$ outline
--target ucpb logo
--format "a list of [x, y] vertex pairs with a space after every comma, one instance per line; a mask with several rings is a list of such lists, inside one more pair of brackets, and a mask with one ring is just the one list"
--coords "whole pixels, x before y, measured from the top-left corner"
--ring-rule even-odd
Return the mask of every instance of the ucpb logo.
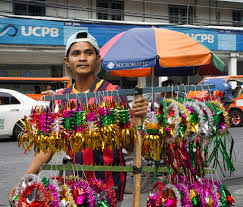
[[42, 27], [38, 26], [34, 27], [30, 26], [27, 28], [24, 26], [21, 27], [22, 35], [25, 36], [30, 36], [32, 35], [38, 37], [44, 37], [48, 35], [52, 37], [58, 37], [59, 35], [59, 29], [54, 27], [51, 28], [47, 27]]
[[186, 33], [187, 35], [198, 41], [202, 43], [206, 42], [209, 43], [214, 43], [215, 41], [214, 35], [210, 34], [194, 34]]

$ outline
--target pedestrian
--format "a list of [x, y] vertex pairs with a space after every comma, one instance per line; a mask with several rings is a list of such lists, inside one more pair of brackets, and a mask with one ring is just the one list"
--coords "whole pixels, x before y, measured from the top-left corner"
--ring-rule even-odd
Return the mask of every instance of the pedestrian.
[[52, 86], [49, 84], [45, 86], [45, 91], [42, 91], [41, 94], [44, 95], [52, 95], [56, 93], [54, 92], [56, 91], [52, 90]]
[[[154, 104], [154, 110], [157, 111], [160, 105], [160, 103], [164, 100], [162, 99], [168, 98], [172, 98], [176, 97], [176, 94], [172, 92], [162, 92], [160, 93], [155, 95]], [[169, 79], [168, 80], [162, 81], [161, 86], [163, 87], [170, 86], [174, 86], [175, 84], [175, 82], [173, 80]]]
[[[95, 38], [85, 31], [80, 31], [70, 36], [66, 44], [66, 49], [64, 61], [68, 70], [75, 82], [71, 87], [61, 90], [56, 94], [83, 93], [94, 91], [102, 91], [119, 90], [119, 87], [112, 84], [104, 80], [97, 78], [97, 74], [100, 70], [101, 59], [99, 53], [99, 49], [98, 44]], [[117, 149], [105, 149], [104, 151], [87, 149], [80, 151], [74, 155], [75, 164], [94, 165], [124, 165], [125, 161], [122, 152], [122, 148]], [[126, 178], [126, 174], [122, 172], [85, 172], [87, 179], [91, 178], [102, 179], [107, 184], [115, 186], [117, 199], [119, 204], [123, 200], [123, 196]], [[52, 158], [54, 153], [50, 152], [46, 154], [41, 152], [35, 155], [29, 167], [24, 174], [38, 174], [40, 169], [41, 164], [49, 162]], [[135, 117], [145, 117], [147, 110], [147, 106], [148, 104], [146, 98], [141, 97], [133, 101], [132, 109]], [[9, 200], [11, 200], [16, 188], [15, 186], [9, 193]]]

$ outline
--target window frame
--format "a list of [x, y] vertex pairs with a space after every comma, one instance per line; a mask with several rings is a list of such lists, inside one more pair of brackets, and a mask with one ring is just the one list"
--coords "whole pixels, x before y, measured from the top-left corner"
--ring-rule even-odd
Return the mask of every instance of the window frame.
[[[96, 15], [97, 19], [109, 20], [113, 20], [122, 21], [124, 20], [124, 1], [120, 0], [96, 0], [96, 8], [97, 10]], [[120, 8], [116, 8], [114, 7], [119, 7], [120, 5]]]
[[[243, 24], [243, 11], [239, 10], [232, 10], [232, 22], [233, 26], [242, 26]], [[239, 16], [241, 18], [237, 20], [238, 19], [234, 19], [235, 16]]]
[[[186, 24], [193, 24], [194, 20], [193, 13], [193, 6], [190, 6], [188, 7], [183, 5], [179, 5], [169, 4], [168, 7], [168, 9], [169, 23], [177, 24], [181, 25]], [[170, 13], [172, 13], [171, 9], [178, 10], [177, 15], [174, 15], [174, 16]], [[187, 9], [189, 8], [188, 17], [188, 23], [187, 20]], [[183, 21], [183, 16], [186, 18]], [[183, 15], [182, 14], [183, 12], [185, 14]], [[182, 11], [185, 10], [185, 12]]]
[[[46, 11], [45, 0], [38, 0], [37, 2], [33, 1], [25, 2], [14, 0], [12, 1], [13, 7], [13, 14], [18, 15], [35, 16], [46, 16]], [[22, 12], [16, 12], [22, 10], [16, 10], [16, 6], [19, 5], [25, 6], [25, 12], [21, 13]], [[35, 9], [39, 12], [34, 12], [30, 10], [33, 9]], [[43, 3], [38, 2], [40, 1], [43, 1]]]

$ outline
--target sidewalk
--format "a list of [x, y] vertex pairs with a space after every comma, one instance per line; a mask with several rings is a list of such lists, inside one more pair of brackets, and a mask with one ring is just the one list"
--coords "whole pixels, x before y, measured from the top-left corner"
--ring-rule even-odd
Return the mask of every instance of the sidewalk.
[[[243, 176], [242, 178], [238, 178], [230, 179], [223, 181], [222, 181], [228, 188], [232, 196], [235, 201], [235, 206], [239, 207], [243, 207]], [[133, 205], [133, 194], [125, 194], [124, 196], [124, 200], [122, 203], [122, 207], [132, 207]], [[143, 193], [145, 194], [141, 194], [140, 199], [140, 206], [142, 207], [146, 207], [146, 201], [148, 193]]]

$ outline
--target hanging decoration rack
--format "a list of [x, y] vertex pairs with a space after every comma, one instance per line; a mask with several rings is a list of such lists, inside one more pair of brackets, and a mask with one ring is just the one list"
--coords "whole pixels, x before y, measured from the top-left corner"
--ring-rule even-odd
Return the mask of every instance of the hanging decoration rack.
[[[143, 88], [137, 87], [133, 89], [121, 89], [118, 91], [107, 91], [84, 93], [73, 94], [57, 95], [53, 95], [43, 96], [43, 100], [46, 101], [74, 99], [87, 98], [96, 97], [103, 96], [101, 97], [108, 96], [135, 95], [139, 95], [151, 93], [165, 92], [184, 92], [186, 93], [190, 91], [199, 91], [213, 89], [215, 88], [215, 85], [211, 84], [209, 85], [184, 85], [176, 86], [154, 87], [149, 87]], [[143, 172], [168, 172], [172, 170], [165, 167], [158, 167], [158, 168], [147, 166], [137, 166], [135, 161], [135, 166], [108, 166], [88, 165], [90, 166], [84, 165], [75, 165], [77, 170], [90, 171], [102, 171], [125, 172], [134, 172], [135, 174], [139, 174]], [[55, 165], [43, 164], [41, 167], [42, 170], [49, 170], [53, 169], [60, 170], [72, 170], [74, 165]], [[215, 169], [209, 168], [205, 168], [205, 173], [210, 174], [215, 173]]]
[[215, 88], [215, 85], [211, 84], [209, 85], [198, 85], [200, 86], [194, 85], [185, 85], [175, 86], [155, 87], [151, 87], [141, 88], [137, 87], [134, 89], [121, 89], [118, 91], [102, 91], [86, 93], [71, 94], [59, 95], [53, 95], [43, 96], [43, 100], [45, 101], [56, 100], [64, 100], [68, 99], [87, 98], [102, 96], [111, 96], [130, 95], [140, 95], [149, 93], [168, 92], [177, 92], [175, 91], [181, 92], [198, 91], [206, 90]]

